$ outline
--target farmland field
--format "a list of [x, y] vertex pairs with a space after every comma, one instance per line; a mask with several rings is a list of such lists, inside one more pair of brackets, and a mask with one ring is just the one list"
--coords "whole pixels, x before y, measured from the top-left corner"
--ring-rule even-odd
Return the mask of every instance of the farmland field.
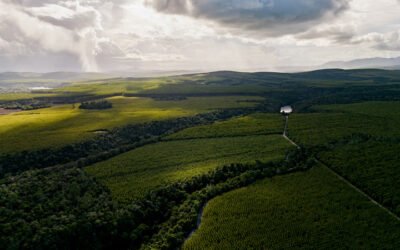
[[93, 175], [110, 189], [117, 200], [124, 201], [128, 201], [140, 197], [152, 189], [166, 183], [170, 183], [201, 174], [220, 166], [232, 163], [255, 163], [256, 160], [265, 161], [282, 160], [287, 150], [291, 147], [289, 143], [283, 139], [281, 135], [273, 135], [267, 136], [261, 135], [259, 136], [252, 136], [196, 139], [192, 140], [161, 142], [156, 144], [145, 146], [103, 162], [94, 165], [86, 168], [87, 172]]
[[343, 183], [323, 167], [319, 166], [307, 172], [272, 178], [261, 181], [251, 186], [230, 192], [214, 199], [207, 204], [200, 227], [184, 245], [184, 249], [395, 249], [400, 247], [400, 222], [395, 220], [378, 207]]
[[342, 105], [333, 105], [317, 106], [313, 108], [318, 113], [296, 114], [290, 117], [289, 128], [289, 134], [296, 142], [309, 145], [314, 145], [327, 143], [355, 133], [361, 133], [374, 136], [395, 137], [400, 136], [400, 130], [398, 129], [400, 125], [400, 102], [368, 102]]
[[60, 146], [87, 139], [95, 135], [94, 131], [108, 129], [129, 124], [139, 123], [185, 116], [189, 116], [218, 109], [241, 107], [248, 107], [256, 104], [249, 102], [239, 102], [245, 99], [261, 100], [261, 98], [253, 97], [192, 97], [185, 100], [177, 101], [158, 101], [147, 98], [142, 98], [114, 97], [109, 99], [113, 104], [113, 108], [108, 110], [82, 110], [78, 108], [80, 104], [72, 104], [56, 106], [48, 108], [30, 111], [25, 111], [7, 115], [0, 116], [0, 134], [2, 138], [0, 142], [0, 153], [8, 153], [18, 151], [39, 149], [49, 147]]
[[400, 179], [400, 157], [398, 153], [400, 150], [400, 143], [379, 141], [371, 140], [363, 143], [353, 143], [334, 148], [334, 149], [320, 153], [319, 158], [359, 187], [385, 206], [393, 210], [395, 213], [400, 214], [400, 195], [398, 191], [400, 188], [399, 177]]
[[251, 115], [237, 118], [233, 119], [227, 121], [217, 122], [211, 125], [198, 126], [196, 127], [186, 129], [180, 132], [174, 134], [167, 137], [167, 139], [171, 140], [182, 139], [205, 138], [221, 137], [238, 136], [250, 135], [269, 134], [281, 134], [283, 130], [284, 124], [284, 120], [281, 115], [273, 114], [258, 113]]
[[[19, 111], [0, 116], [0, 206], [0, 244], [8, 249], [21, 249], [33, 246], [43, 249], [92, 249], [179, 249], [184, 243], [184, 249], [400, 249], [400, 225], [394, 214], [400, 215], [399, 177], [400, 121], [400, 71], [368, 70], [322, 70], [302, 73], [243, 73], [227, 71], [167, 77], [97, 79], [69, 82], [41, 92], [0, 95], [1, 108], [15, 109]], [[294, 147], [282, 134], [286, 119], [279, 114], [279, 108], [290, 104], [295, 112], [289, 116], [287, 136], [302, 147]], [[200, 228], [185, 242], [196, 225], [200, 209], [206, 204]], [[326, 167], [336, 172], [350, 183], [345, 182]], [[111, 109], [101, 109], [102, 104], [111, 104]], [[80, 104], [85, 102], [88, 109], [79, 109]], [[315, 158], [327, 166], [317, 166]], [[362, 192], [376, 200], [371, 202]], [[393, 214], [375, 203], [388, 208]]]

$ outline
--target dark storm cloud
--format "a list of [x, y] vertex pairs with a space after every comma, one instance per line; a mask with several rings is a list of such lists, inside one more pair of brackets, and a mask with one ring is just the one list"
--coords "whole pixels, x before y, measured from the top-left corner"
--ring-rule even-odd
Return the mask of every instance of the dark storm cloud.
[[204, 0], [200, 1], [196, 0], [146, 0], [146, 3], [158, 11], [163, 13], [184, 15], [213, 21], [228, 28], [238, 29], [249, 32], [258, 32], [263, 34], [276, 35], [280, 35], [303, 32], [316, 22], [334, 17], [348, 8], [348, 4], [349, 0]]

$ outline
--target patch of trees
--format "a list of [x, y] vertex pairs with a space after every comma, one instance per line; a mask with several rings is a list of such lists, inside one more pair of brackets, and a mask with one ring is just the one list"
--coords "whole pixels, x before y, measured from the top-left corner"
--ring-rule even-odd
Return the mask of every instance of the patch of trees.
[[311, 167], [308, 154], [304, 151], [298, 150], [291, 152], [285, 162], [266, 163], [258, 162], [252, 165], [234, 164], [222, 167], [203, 175], [195, 177], [185, 181], [161, 187], [148, 193], [144, 198], [128, 204], [116, 204], [112, 201], [109, 191], [79, 168], [64, 168], [27, 171], [20, 175], [5, 179], [0, 187], [0, 244], [9, 249], [126, 249], [176, 249], [196, 226], [196, 220], [199, 209], [208, 200], [218, 195], [236, 188], [248, 185], [259, 179], [285, 173], [307, 169]]
[[25, 101], [17, 101], [9, 102], [5, 104], [0, 105], [0, 107], [1, 107], [5, 109], [10, 109], [29, 110], [33, 110], [50, 107], [51, 105], [51, 104], [34, 100], [27, 100]]
[[112, 108], [112, 103], [111, 103], [106, 100], [102, 100], [98, 101], [94, 101], [84, 102], [80, 104], [79, 109], [95, 110], [99, 110], [110, 109]]

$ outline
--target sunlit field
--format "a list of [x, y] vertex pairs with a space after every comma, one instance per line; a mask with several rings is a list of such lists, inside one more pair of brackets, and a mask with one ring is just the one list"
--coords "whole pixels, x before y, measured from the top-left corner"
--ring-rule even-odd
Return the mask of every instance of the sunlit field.
[[240, 100], [261, 100], [260, 98], [244, 97], [194, 97], [179, 101], [158, 101], [147, 98], [138, 98], [114, 97], [109, 99], [113, 104], [113, 108], [108, 110], [83, 110], [79, 109], [79, 104], [72, 104], [56, 106], [50, 108], [19, 112], [7, 115], [0, 116], [0, 134], [2, 138], [0, 142], [0, 153], [6, 153], [25, 150], [32, 150], [49, 147], [60, 146], [94, 137], [96, 130], [102, 130], [125, 125], [192, 115], [199, 113], [225, 108], [246, 107], [254, 105], [256, 103], [244, 102], [240, 102]]
[[292, 146], [279, 135], [266, 136], [262, 135], [260, 136], [254, 136], [232, 137], [162, 142], [156, 144], [145, 146], [103, 162], [94, 165], [86, 168], [87, 172], [93, 175], [110, 189], [117, 200], [124, 201], [128, 201], [142, 196], [151, 190], [164, 184], [171, 183], [201, 174], [209, 171], [219, 166], [227, 165], [233, 163], [254, 163], [258, 160], [263, 162], [283, 159], [287, 150]]

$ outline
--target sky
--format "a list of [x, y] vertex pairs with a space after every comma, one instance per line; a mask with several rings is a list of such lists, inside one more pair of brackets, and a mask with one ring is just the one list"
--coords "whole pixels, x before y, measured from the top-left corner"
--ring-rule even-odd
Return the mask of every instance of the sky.
[[332, 61], [346, 61], [360, 58], [383, 57], [400, 57], [400, 0], [197, 0], [54, 0], [0, 0], [0, 71], [50, 72], [55, 71], [112, 72], [181, 71], [204, 71], [227, 70], [250, 71], [281, 71], [302, 67], [314, 67]]

